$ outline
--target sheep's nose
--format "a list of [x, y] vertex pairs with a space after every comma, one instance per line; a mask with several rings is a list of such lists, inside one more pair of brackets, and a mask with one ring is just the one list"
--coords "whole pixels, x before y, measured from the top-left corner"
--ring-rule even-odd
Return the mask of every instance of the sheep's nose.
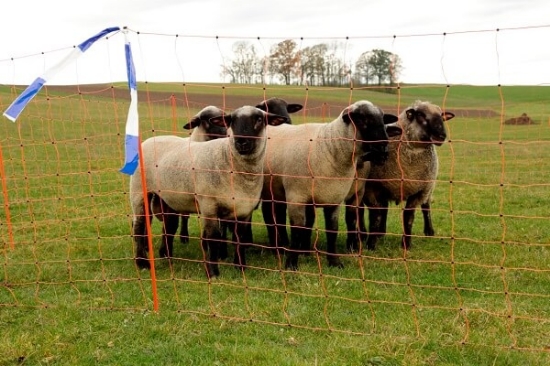
[[251, 150], [252, 150], [253, 145], [251, 141], [247, 139], [236, 139], [235, 142], [236, 149], [241, 153], [245, 153], [250, 151]]
[[446, 134], [441, 134], [437, 136], [431, 136], [430, 139], [432, 143], [438, 146], [441, 146], [444, 142], [446, 139]]

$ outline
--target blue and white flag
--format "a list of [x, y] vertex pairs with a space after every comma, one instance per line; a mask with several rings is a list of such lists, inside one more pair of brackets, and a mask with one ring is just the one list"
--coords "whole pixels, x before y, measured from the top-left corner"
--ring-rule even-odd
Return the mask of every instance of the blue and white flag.
[[101, 38], [111, 33], [120, 29], [119, 27], [111, 27], [105, 29], [97, 34], [78, 45], [74, 50], [57, 64], [47, 70], [44, 74], [33, 81], [12, 103], [6, 110], [3, 115], [7, 118], [14, 122], [26, 106], [42, 88], [44, 84], [53, 78], [61, 70], [73, 62], [87, 50], [94, 43]]
[[137, 93], [137, 86], [135, 70], [132, 55], [130, 43], [128, 40], [126, 31], [124, 31], [125, 39], [125, 49], [128, 83], [131, 98], [126, 125], [125, 150], [125, 166], [119, 171], [125, 174], [132, 175], [138, 167], [139, 159], [139, 123]]

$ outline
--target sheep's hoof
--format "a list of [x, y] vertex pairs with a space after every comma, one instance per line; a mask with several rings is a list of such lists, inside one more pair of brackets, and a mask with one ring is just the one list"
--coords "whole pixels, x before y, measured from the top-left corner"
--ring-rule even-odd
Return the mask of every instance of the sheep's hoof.
[[189, 238], [188, 236], [180, 235], [179, 239], [181, 244], [185, 244], [189, 243]]
[[283, 256], [284, 254], [284, 250], [282, 248], [278, 247], [271, 247], [267, 249], [272, 255], [276, 257]]
[[208, 278], [220, 277], [220, 273], [219, 268], [217, 264], [208, 264], [207, 269], [207, 274]]
[[433, 236], [435, 235], [435, 231], [432, 229], [428, 229], [424, 231], [425, 236]]
[[243, 272], [244, 274], [246, 267], [246, 265], [239, 264], [235, 263], [235, 268], [241, 272]]
[[346, 245], [347, 251], [349, 253], [354, 253], [358, 252], [358, 243], [355, 241], [348, 241]]
[[233, 260], [233, 264], [234, 264], [236, 268], [243, 270], [245, 269], [246, 265], [246, 261], [242, 258], [237, 254], [236, 254]]
[[367, 245], [366, 243], [367, 250], [372, 251], [374, 251], [376, 248], [376, 242], [372, 241], [367, 241]]
[[329, 267], [335, 267], [343, 269], [344, 267], [343, 263], [341, 262], [339, 258], [335, 257], [329, 257], [328, 259], [327, 257]]
[[286, 260], [285, 265], [285, 269], [295, 271], [299, 270], [298, 269], [298, 258], [293, 256], [291, 257], [289, 256]]
[[137, 266], [141, 269], [150, 269], [150, 267], [149, 260], [145, 258], [139, 257], [138, 256], [135, 260]]
[[162, 258], [169, 258], [171, 256], [168, 252], [168, 251], [165, 247], [161, 247], [159, 251], [159, 256]]
[[409, 236], [403, 236], [402, 239], [402, 248], [406, 250], [409, 250], [411, 246], [411, 237]]

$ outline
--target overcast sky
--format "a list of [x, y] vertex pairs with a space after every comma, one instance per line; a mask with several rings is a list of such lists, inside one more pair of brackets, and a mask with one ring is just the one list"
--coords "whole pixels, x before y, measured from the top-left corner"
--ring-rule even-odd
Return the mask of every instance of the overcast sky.
[[[340, 42], [340, 58], [352, 63], [360, 53], [379, 47], [400, 56], [404, 67], [400, 77], [401, 82], [465, 84], [483, 85], [550, 84], [550, 0], [466, 0], [454, 1], [325, 0], [240, 0], [93, 0], [18, 0], [6, 2], [2, 7], [0, 62], [0, 84], [28, 84], [71, 51], [72, 47], [108, 27], [117, 26], [131, 29], [129, 36], [133, 51], [138, 81], [220, 82], [220, 65], [232, 58], [231, 46], [234, 42], [245, 39], [253, 43], [261, 55], [268, 54], [272, 43], [292, 38], [302, 47], [319, 43]], [[66, 84], [122, 81], [126, 79], [123, 50], [124, 38], [120, 33], [95, 44], [72, 66], [49, 82], [53, 84]]]

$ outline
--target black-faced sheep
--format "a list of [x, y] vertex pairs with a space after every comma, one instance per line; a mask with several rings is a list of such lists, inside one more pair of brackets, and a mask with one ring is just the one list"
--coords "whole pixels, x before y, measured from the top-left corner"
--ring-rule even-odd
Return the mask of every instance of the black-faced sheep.
[[[216, 124], [223, 122], [229, 127], [229, 138], [217, 139], [205, 142], [195, 142], [188, 139], [173, 140], [174, 145], [159, 158], [155, 157], [155, 151], [162, 145], [167, 143], [163, 136], [147, 139], [142, 145], [147, 193], [149, 197], [153, 194], [157, 195], [175, 212], [181, 214], [201, 213], [203, 232], [202, 237], [208, 250], [207, 276], [219, 276], [219, 242], [221, 238], [220, 221], [234, 222], [238, 238], [243, 229], [243, 224], [249, 223], [252, 212], [259, 202], [262, 189], [264, 160], [266, 147], [266, 124], [276, 125], [287, 122], [287, 118], [272, 114], [251, 106], [245, 106], [235, 110], [230, 114], [211, 118], [210, 122]], [[145, 218], [144, 199], [140, 172], [136, 172], [130, 179], [130, 200], [133, 212], [133, 233], [136, 250], [136, 264], [142, 268], [148, 268], [147, 247], [145, 240]], [[240, 266], [246, 266], [244, 247], [237, 242], [235, 261]], [[170, 256], [172, 252], [172, 245], [162, 245], [160, 252], [160, 256]], [[176, 233], [165, 232], [168, 237]]]
[[[383, 113], [381, 109], [368, 101], [358, 101], [343, 110], [337, 118], [329, 123], [307, 123], [300, 125], [283, 125], [267, 129], [268, 137], [264, 170], [265, 178], [262, 193], [262, 202], [287, 202], [291, 228], [290, 249], [287, 254], [285, 265], [287, 269], [297, 269], [299, 251], [309, 250], [311, 239], [310, 229], [313, 224], [315, 207], [323, 207], [327, 232], [327, 259], [330, 266], [342, 267], [342, 263], [336, 255], [336, 239], [338, 228], [338, 220], [339, 206], [348, 195], [355, 176], [356, 165], [360, 157], [369, 154], [368, 160], [383, 161], [387, 155], [388, 133], [392, 136], [402, 131], [397, 127], [389, 127], [387, 132], [383, 121], [394, 122], [397, 118]], [[278, 217], [271, 212], [266, 217], [274, 222], [267, 223], [286, 229], [278, 231], [277, 247], [287, 247], [286, 223], [278, 221]]]
[[[203, 142], [223, 137], [227, 137], [227, 128], [224, 122], [218, 124], [210, 122], [210, 118], [222, 116], [224, 114], [223, 110], [215, 106], [207, 106], [200, 110], [188, 123], [183, 126], [184, 129], [193, 131], [189, 137], [190, 141]], [[164, 202], [157, 195], [153, 195], [151, 199], [151, 212], [165, 225], [178, 225], [177, 220], [168, 216], [176, 216], [175, 212]], [[181, 227], [179, 236], [182, 243], [187, 243], [189, 238], [188, 225], [189, 215], [181, 215]], [[163, 147], [159, 145], [154, 153], [158, 156], [168, 150], [169, 146]], [[173, 240], [172, 238], [166, 238], [164, 239]]]
[[[194, 129], [190, 137], [194, 141], [207, 141], [212, 139], [226, 136], [226, 129], [222, 126], [218, 126], [209, 122], [209, 118], [222, 115], [223, 111], [219, 108], [210, 106], [205, 108], [198, 113], [190, 122], [183, 126], [184, 129]], [[277, 97], [272, 97], [257, 104], [256, 107], [270, 113], [289, 118], [286, 123], [292, 124], [290, 114], [300, 111], [303, 107], [301, 104], [289, 103], [285, 100]], [[182, 215], [179, 238], [182, 243], [187, 243], [189, 236], [188, 223], [189, 215]], [[154, 197], [153, 203], [156, 210], [165, 210], [165, 212], [171, 212], [170, 208], [165, 203], [161, 203], [159, 199]], [[226, 247], [222, 244], [220, 251], [221, 259], [225, 259], [227, 255]], [[286, 221], [286, 204], [283, 209]], [[252, 234], [250, 231], [247, 236], [252, 239]], [[162, 216], [157, 216], [160, 220]]]
[[365, 192], [363, 196], [363, 202], [369, 209], [369, 232], [367, 242], [367, 249], [374, 251], [378, 238], [386, 233], [386, 221], [389, 201], [406, 202], [403, 212], [403, 222], [404, 234], [402, 238], [402, 244], [405, 249], [410, 248], [415, 209], [420, 205], [424, 219], [424, 235], [433, 237], [434, 233], [430, 210], [431, 198], [436, 182], [438, 171], [438, 159], [435, 146], [441, 146], [447, 137], [444, 121], [448, 121], [455, 117], [453, 113], [441, 110], [439, 106], [423, 101], [416, 101], [401, 114], [397, 123], [402, 127], [403, 131], [401, 138], [392, 139], [389, 145], [389, 157], [383, 165], [372, 165], [365, 186]]

